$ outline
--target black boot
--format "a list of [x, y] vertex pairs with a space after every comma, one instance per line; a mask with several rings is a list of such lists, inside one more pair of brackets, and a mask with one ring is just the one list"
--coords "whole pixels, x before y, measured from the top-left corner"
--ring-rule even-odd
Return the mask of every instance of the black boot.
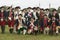
[[34, 32], [36, 36], [38, 33], [38, 31], [36, 30]]
[[9, 29], [9, 32], [12, 33], [13, 33], [13, 29]]
[[20, 34], [20, 29], [18, 29], [17, 32], [17, 34]]
[[1, 30], [2, 32], [0, 33], [4, 34], [5, 32], [5, 26], [1, 26]]

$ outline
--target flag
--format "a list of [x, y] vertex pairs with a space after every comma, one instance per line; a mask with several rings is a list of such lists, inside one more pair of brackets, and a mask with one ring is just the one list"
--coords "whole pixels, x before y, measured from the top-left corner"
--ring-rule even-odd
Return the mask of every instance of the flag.
[[51, 8], [51, 4], [49, 2], [49, 8]]

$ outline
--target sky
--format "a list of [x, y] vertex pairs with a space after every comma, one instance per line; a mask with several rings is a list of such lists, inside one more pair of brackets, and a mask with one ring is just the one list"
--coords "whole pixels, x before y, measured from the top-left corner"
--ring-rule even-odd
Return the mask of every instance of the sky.
[[49, 8], [49, 3], [51, 6], [51, 8], [56, 8], [57, 9], [60, 5], [60, 0], [0, 0], [0, 6], [5, 6], [3, 5], [11, 6], [12, 4], [13, 7], [20, 6], [23, 10], [23, 8], [32, 7], [38, 7], [45, 8]]

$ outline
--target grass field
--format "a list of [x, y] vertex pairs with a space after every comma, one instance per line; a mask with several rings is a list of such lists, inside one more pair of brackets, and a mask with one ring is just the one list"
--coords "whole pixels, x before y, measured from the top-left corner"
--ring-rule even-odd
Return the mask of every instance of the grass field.
[[8, 30], [8, 27], [6, 27], [6, 31], [5, 34], [1, 34], [1, 29], [0, 32], [0, 40], [60, 40], [60, 35], [56, 36], [57, 35], [50, 36], [52, 35], [42, 35], [44, 34], [36, 35], [20, 35], [14, 34], [10, 34]]

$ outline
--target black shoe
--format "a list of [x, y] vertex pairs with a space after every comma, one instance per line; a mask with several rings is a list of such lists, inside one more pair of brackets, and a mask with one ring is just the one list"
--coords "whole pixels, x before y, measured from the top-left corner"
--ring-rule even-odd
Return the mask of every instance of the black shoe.
[[13, 29], [10, 29], [9, 32], [12, 33], [13, 33]]
[[58, 35], [58, 33], [55, 34]]

